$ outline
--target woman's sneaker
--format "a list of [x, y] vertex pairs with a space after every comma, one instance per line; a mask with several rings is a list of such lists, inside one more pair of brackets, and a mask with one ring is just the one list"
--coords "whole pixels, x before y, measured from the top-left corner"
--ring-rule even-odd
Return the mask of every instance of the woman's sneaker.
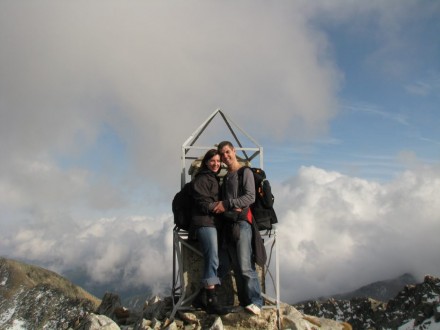
[[251, 304], [245, 307], [245, 309], [251, 313], [255, 315], [260, 315], [261, 311], [261, 310], [258, 306], [254, 304]]
[[206, 290], [203, 288], [202, 287], [192, 302], [192, 306], [199, 309], [206, 310], [207, 304], [206, 294]]

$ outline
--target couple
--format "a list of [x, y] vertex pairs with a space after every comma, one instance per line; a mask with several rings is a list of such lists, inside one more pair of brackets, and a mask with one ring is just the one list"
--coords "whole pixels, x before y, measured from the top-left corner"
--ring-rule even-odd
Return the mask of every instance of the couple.
[[[205, 308], [208, 313], [223, 315], [229, 312], [227, 308], [219, 305], [216, 293], [216, 285], [220, 285], [220, 280], [217, 272], [220, 264], [219, 259], [229, 261], [233, 270], [237, 286], [238, 298], [241, 306], [254, 315], [259, 315], [263, 302], [258, 275], [252, 257], [252, 216], [248, 207], [255, 201], [255, 189], [253, 175], [250, 169], [243, 169], [243, 179], [239, 180], [238, 170], [242, 167], [237, 160], [235, 148], [230, 141], [224, 141], [219, 144], [217, 149], [211, 149], [205, 155], [202, 161], [201, 167], [192, 184], [192, 191], [195, 203], [192, 213], [191, 226], [190, 231], [194, 232], [199, 240], [204, 260], [204, 268], [201, 282], [203, 287], [193, 302], [193, 306]], [[227, 220], [221, 215], [226, 213], [237, 212], [243, 221], [238, 221], [239, 239], [232, 239], [230, 232], [222, 230]], [[222, 161], [227, 167], [228, 171], [224, 178], [221, 187], [217, 176], [220, 170]], [[201, 297], [206, 293], [206, 306]]]

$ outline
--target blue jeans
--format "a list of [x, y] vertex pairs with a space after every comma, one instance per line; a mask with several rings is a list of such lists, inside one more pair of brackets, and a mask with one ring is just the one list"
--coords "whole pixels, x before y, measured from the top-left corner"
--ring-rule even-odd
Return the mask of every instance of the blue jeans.
[[263, 304], [263, 299], [261, 295], [261, 290], [258, 275], [256, 271], [255, 264], [252, 259], [252, 230], [251, 225], [246, 221], [239, 221], [240, 233], [240, 239], [235, 243], [229, 243], [227, 247], [235, 277], [237, 286], [238, 297], [241, 305], [244, 306], [248, 305], [252, 303], [261, 308]]
[[218, 248], [218, 242], [217, 229], [214, 227], [201, 227], [197, 229], [197, 237], [200, 244], [200, 248], [203, 256], [204, 262], [204, 267], [203, 276], [201, 282], [204, 287], [213, 285], [220, 284], [220, 281], [217, 275], [218, 265], [219, 267]]

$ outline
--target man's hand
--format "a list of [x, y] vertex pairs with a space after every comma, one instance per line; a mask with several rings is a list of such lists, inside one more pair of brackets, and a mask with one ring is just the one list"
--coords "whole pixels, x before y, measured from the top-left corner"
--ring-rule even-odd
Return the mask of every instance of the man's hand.
[[218, 214], [221, 213], [225, 212], [226, 211], [222, 201], [219, 201], [215, 207], [214, 206], [213, 212]]

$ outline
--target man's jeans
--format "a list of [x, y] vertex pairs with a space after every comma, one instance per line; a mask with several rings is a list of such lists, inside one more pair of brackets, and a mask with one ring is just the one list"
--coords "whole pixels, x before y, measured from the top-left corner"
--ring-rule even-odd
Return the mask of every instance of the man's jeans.
[[240, 231], [240, 239], [235, 243], [228, 243], [228, 253], [231, 259], [231, 262], [235, 275], [239, 300], [241, 305], [245, 306], [252, 303], [261, 308], [263, 303], [258, 275], [256, 271], [255, 264], [252, 259], [252, 230], [251, 225], [246, 221], [239, 221]]
[[201, 227], [197, 229], [197, 236], [200, 243], [200, 248], [203, 255], [204, 263], [204, 269], [203, 276], [201, 282], [204, 287], [213, 285], [220, 284], [220, 281], [217, 275], [217, 270], [219, 265], [218, 250], [218, 240], [217, 231], [215, 227]]

